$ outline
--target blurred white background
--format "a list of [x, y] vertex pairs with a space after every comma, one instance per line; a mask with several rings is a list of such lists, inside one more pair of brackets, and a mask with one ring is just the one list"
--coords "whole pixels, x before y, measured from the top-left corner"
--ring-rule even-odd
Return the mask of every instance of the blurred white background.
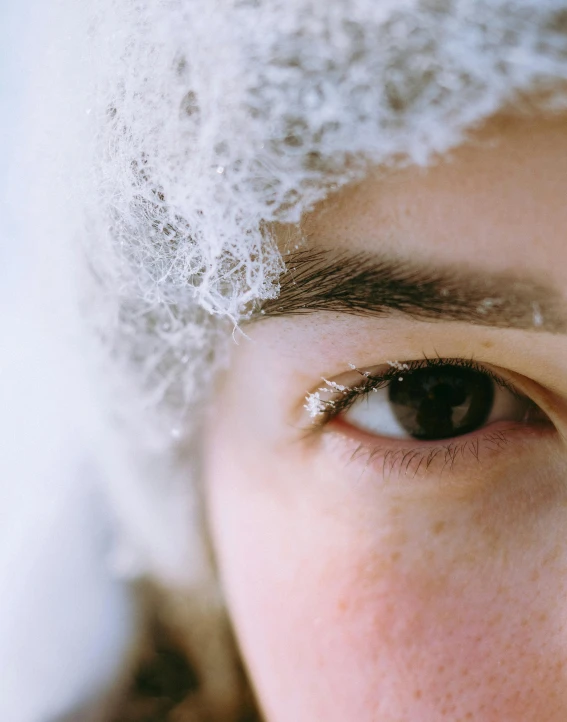
[[[30, 0], [0, 0], [0, 719], [10, 722], [52, 722], [80, 708], [77, 720], [96, 719], [84, 710], [115, 682], [132, 633], [133, 606], [125, 585], [111, 578], [107, 557], [111, 539], [111, 518], [100, 491], [96, 451], [90, 437], [89, 385], [67, 339], [65, 310], [57, 307], [66, 294], [46, 294], [46, 287], [57, 282], [46, 265], [41, 233], [30, 232], [26, 204], [27, 182], [21, 161], [26, 149], [26, 125], [41, 118], [41, 107], [35, 107], [27, 85], [34, 71], [36, 47], [45, 32], [58, 32], [43, 21], [35, 24], [38, 7]], [[42, 0], [41, 9], [47, 18], [52, 0]]]

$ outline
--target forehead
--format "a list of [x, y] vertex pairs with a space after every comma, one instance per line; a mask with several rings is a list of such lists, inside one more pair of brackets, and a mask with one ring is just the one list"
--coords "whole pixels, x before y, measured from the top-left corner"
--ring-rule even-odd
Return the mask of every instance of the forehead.
[[561, 288], [567, 286], [567, 205], [564, 200], [567, 189], [567, 118], [522, 120], [508, 117], [493, 120], [478, 132], [461, 148], [439, 159], [426, 169], [413, 167], [393, 173], [375, 172], [361, 183], [344, 189], [321, 204], [303, 219], [302, 231], [311, 245], [340, 250], [376, 251], [419, 255], [421, 259], [432, 262], [469, 264], [492, 271], [536, 275]]

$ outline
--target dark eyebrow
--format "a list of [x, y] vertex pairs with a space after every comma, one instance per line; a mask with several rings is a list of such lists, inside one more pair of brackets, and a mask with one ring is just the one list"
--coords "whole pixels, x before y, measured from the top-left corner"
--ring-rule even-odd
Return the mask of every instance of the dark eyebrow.
[[397, 312], [422, 320], [458, 321], [487, 326], [563, 333], [567, 332], [567, 318], [561, 312], [562, 298], [558, 290], [549, 287], [543, 280], [529, 276], [520, 276], [510, 272], [494, 273], [477, 268], [422, 262], [406, 258], [359, 253], [334, 254], [330, 251], [301, 250], [286, 257], [286, 270], [280, 279], [281, 291], [277, 298], [266, 300], [250, 320], [327, 311], [338, 313], [385, 316]]

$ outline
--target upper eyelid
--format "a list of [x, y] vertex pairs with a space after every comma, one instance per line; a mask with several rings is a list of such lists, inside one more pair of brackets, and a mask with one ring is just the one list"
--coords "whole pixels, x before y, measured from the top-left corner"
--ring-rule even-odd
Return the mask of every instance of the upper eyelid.
[[[391, 368], [388, 372], [379, 375], [377, 378], [394, 378], [405, 371], [410, 373], [417, 369], [449, 366], [453, 366], [469, 368], [486, 374], [492, 378], [495, 382], [512, 391], [517, 393], [517, 391], [512, 383], [507, 379], [493, 371], [490, 366], [479, 362], [474, 358], [456, 357], [452, 358], [436, 357], [433, 358], [425, 357], [421, 359], [399, 362], [386, 361], [386, 364]], [[367, 372], [360, 372], [367, 378], [375, 378], [374, 374], [370, 373], [367, 377]]]
[[[422, 359], [391, 362], [385, 362], [390, 365], [388, 370], [380, 374], [374, 374], [370, 371], [362, 370], [351, 364], [351, 371], [358, 372], [362, 380], [360, 385], [344, 386], [345, 391], [336, 393], [334, 398], [322, 399], [318, 393], [324, 389], [320, 386], [317, 391], [307, 394], [305, 408], [309, 410], [309, 402], [319, 401], [322, 409], [318, 414], [311, 413], [313, 429], [322, 428], [330, 421], [346, 411], [359, 399], [386, 385], [404, 372], [409, 373], [420, 368], [450, 366], [460, 366], [474, 369], [489, 376], [493, 381], [519, 398], [528, 397], [509, 379], [505, 378], [487, 365], [480, 363], [473, 358], [448, 358], [438, 357], [430, 358], [425, 355]], [[337, 383], [333, 381], [329, 382], [323, 377], [324, 382], [330, 385], [325, 391], [332, 392], [332, 385]], [[408, 369], [399, 369], [395, 365], [406, 365]], [[337, 394], [342, 393], [342, 397]]]

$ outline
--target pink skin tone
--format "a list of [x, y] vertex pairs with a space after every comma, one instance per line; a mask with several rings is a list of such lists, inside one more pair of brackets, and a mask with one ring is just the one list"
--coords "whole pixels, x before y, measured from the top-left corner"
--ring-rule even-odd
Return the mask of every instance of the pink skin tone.
[[[459, 722], [565, 722], [567, 713], [567, 336], [532, 330], [493, 329], [464, 323], [425, 322], [397, 317], [363, 318], [325, 314], [269, 320], [247, 327], [218, 390], [206, 433], [206, 481], [211, 532], [230, 613], [250, 676], [267, 722]], [[427, 170], [411, 168], [382, 179], [372, 178], [331, 198], [302, 222], [313, 247], [366, 250], [394, 248], [406, 255], [493, 271], [529, 272], [560, 288], [567, 288], [567, 123], [563, 121], [517, 121], [501, 119], [491, 122], [473, 141]], [[400, 447], [400, 440], [377, 437], [352, 426], [347, 418], [331, 422], [323, 433], [305, 432], [311, 422], [303, 410], [306, 395], [327, 379], [348, 378], [348, 364], [371, 369], [393, 358], [404, 362], [424, 356], [473, 358], [508, 378], [547, 414], [547, 424], [515, 424], [502, 444], [483, 444], [479, 461], [464, 453], [451, 465], [434, 462], [428, 470], [385, 468], [382, 455], [371, 458], [373, 448]]]

